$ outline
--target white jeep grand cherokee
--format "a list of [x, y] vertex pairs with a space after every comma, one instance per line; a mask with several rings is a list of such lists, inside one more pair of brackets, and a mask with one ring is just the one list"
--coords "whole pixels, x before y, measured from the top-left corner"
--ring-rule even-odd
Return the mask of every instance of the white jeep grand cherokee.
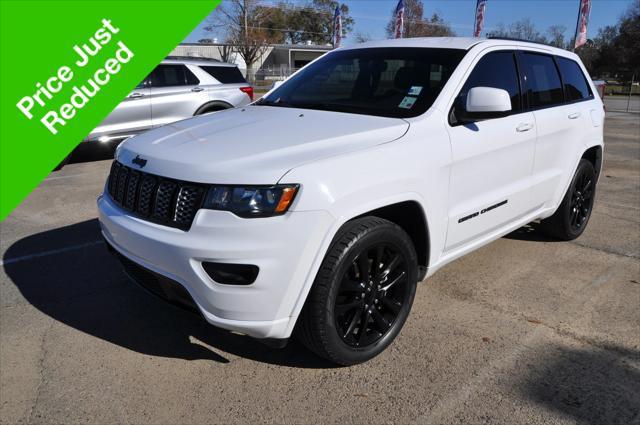
[[103, 195], [98, 198], [100, 221], [107, 244], [122, 261], [129, 276], [148, 289], [172, 302], [196, 309], [209, 323], [273, 343], [285, 342], [294, 332], [314, 352], [336, 363], [347, 365], [365, 361], [383, 351], [400, 332], [413, 302], [417, 282], [453, 260], [535, 220], [542, 220], [541, 228], [563, 240], [578, 238], [589, 221], [602, 162], [604, 110], [586, 71], [576, 55], [560, 49], [520, 41], [453, 38], [418, 38], [367, 43], [331, 52], [302, 69], [255, 104], [170, 124], [129, 139], [119, 148]]

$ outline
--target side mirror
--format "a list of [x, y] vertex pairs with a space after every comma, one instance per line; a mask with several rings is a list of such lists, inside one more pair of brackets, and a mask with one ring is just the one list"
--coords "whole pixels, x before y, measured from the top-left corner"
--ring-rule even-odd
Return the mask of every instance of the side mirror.
[[456, 114], [457, 118], [463, 122], [472, 122], [485, 119], [497, 118], [507, 116], [511, 111], [511, 101], [509, 93], [505, 90], [496, 88], [486, 87], [474, 87], [468, 91], [466, 101], [466, 108]]

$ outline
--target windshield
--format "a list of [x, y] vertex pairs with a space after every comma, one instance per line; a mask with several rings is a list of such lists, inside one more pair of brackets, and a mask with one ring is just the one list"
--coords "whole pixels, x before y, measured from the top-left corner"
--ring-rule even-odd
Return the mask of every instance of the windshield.
[[425, 112], [433, 103], [466, 51], [454, 49], [412, 48], [369, 48], [338, 51], [331, 53], [304, 68], [271, 93], [260, 100], [256, 105], [303, 108], [400, 118], [415, 117]]

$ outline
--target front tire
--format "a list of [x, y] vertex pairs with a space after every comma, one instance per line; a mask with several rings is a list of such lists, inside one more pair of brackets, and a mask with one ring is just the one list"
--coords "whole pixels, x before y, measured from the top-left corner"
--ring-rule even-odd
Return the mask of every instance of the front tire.
[[411, 240], [403, 229], [391, 222], [377, 217], [366, 217], [347, 223], [334, 240], [326, 255], [304, 307], [297, 328], [297, 336], [304, 345], [321, 357], [341, 365], [351, 365], [367, 361], [380, 353], [389, 346], [399, 333], [407, 318], [415, 295], [417, 280], [417, 256]]
[[574, 176], [562, 202], [556, 212], [550, 217], [541, 222], [541, 230], [548, 235], [566, 241], [574, 240], [579, 237], [584, 231], [588, 223], [593, 208], [596, 191], [596, 174], [592, 163], [585, 159], [581, 159]]

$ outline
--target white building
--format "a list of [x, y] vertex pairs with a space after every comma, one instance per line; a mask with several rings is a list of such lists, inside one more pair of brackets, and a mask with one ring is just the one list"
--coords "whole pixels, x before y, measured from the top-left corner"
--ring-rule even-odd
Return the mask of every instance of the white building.
[[[269, 46], [263, 55], [255, 62], [254, 67], [257, 83], [266, 80], [277, 80], [285, 78], [293, 72], [325, 53], [332, 50], [333, 46], [321, 46], [309, 44], [303, 45], [279, 44]], [[181, 43], [170, 54], [170, 56], [184, 56], [203, 57], [221, 60], [221, 50], [224, 44]], [[232, 53], [230, 62], [237, 64], [239, 68], [246, 77], [246, 65], [241, 56], [236, 53]]]

